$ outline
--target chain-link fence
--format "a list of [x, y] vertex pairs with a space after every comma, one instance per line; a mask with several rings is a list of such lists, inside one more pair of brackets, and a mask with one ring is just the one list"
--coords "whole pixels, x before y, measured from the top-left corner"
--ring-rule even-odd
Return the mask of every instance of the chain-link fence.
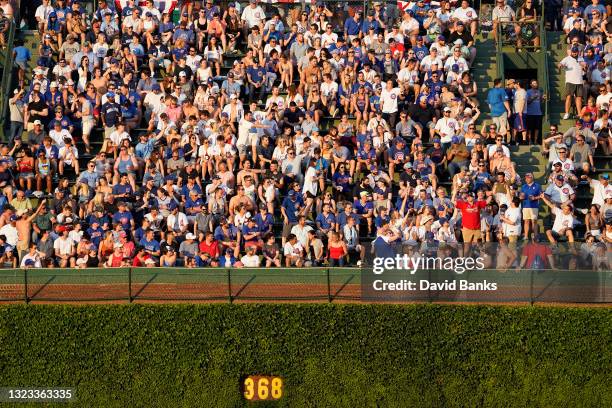
[[0, 269], [0, 302], [17, 303], [78, 303], [97, 302], [101, 303], [156, 302], [391, 302], [395, 303], [418, 302], [525, 303], [612, 303], [612, 271], [542, 269], [470, 270], [460, 274], [448, 269], [426, 270], [387, 270], [384, 274], [374, 273], [372, 265], [359, 268], [229, 268], [188, 269], [184, 268], [49, 269]]

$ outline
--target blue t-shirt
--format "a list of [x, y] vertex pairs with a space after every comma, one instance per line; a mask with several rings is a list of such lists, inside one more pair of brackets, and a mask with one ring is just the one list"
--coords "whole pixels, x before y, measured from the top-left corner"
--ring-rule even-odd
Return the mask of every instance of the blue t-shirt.
[[119, 211], [113, 215], [113, 223], [117, 224], [121, 224], [124, 229], [129, 228], [131, 220], [133, 220], [133, 216], [132, 216], [131, 212], [127, 211], [123, 212]]
[[[538, 89], [530, 89], [526, 91], [527, 101], [526, 115], [542, 115], [541, 104], [540, 98], [542, 97], [542, 92]], [[531, 98], [534, 98], [530, 101], [530, 100]]]
[[272, 214], [268, 213], [267, 212], [264, 218], [261, 213], [259, 213], [254, 216], [255, 221], [259, 227], [260, 231], [265, 232], [270, 232], [274, 222]]
[[509, 99], [505, 90], [506, 89], [495, 87], [497, 88], [490, 89], [487, 96], [487, 102], [490, 106], [491, 116], [498, 117], [502, 115], [506, 112], [506, 108], [504, 102], [508, 101]]
[[282, 207], [284, 208], [289, 222], [293, 223], [298, 221], [297, 216], [298, 209], [303, 207], [304, 203], [299, 195], [296, 200], [292, 201], [288, 196], [283, 200]]
[[262, 81], [264, 77], [265, 73], [265, 69], [263, 67], [259, 67], [255, 68], [251, 67], [247, 69], [247, 74], [250, 75], [252, 81], [256, 83], [258, 83]]
[[160, 250], [160, 244], [154, 239], [151, 241], [147, 241], [145, 237], [140, 241], [140, 245], [146, 249], [148, 251], [152, 252], [156, 252]]
[[539, 196], [542, 191], [540, 184], [534, 182], [531, 186], [526, 183], [521, 186], [521, 192], [525, 194], [525, 200], [522, 201], [522, 208], [539, 208], [539, 199], [533, 200], [529, 200], [528, 196]]
[[321, 228], [325, 229], [329, 229], [333, 226], [331, 225], [336, 223], [336, 219], [334, 215], [332, 213], [328, 213], [326, 217], [323, 213], [322, 213], [317, 216], [315, 221]]
[[23, 46], [18, 46], [13, 49], [13, 50], [15, 54], [15, 62], [26, 62], [30, 60], [31, 58], [31, 54], [28, 48], [27, 48]]
[[361, 24], [361, 20], [357, 21], [352, 17], [351, 17], [346, 20], [344, 25], [344, 29], [348, 35], [354, 36], [359, 34]]
[[[243, 237], [249, 234], [255, 233], [257, 232], [261, 232], [259, 226], [257, 225], [250, 227], [245, 223], [242, 228], [242, 233]], [[245, 242], [256, 242], [258, 239], [257, 235], [256, 237], [247, 240], [245, 237]]]

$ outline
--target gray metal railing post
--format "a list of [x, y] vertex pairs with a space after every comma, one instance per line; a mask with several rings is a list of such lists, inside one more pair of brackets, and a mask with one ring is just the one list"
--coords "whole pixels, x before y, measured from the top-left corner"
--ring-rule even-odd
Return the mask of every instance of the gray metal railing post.
[[24, 300], [27, 305], [29, 303], [28, 290], [28, 279], [27, 268], [25, 268], [23, 269], [24, 273]]
[[533, 306], [534, 304], [533, 288], [534, 284], [534, 269], [530, 270], [530, 305]]
[[227, 268], [227, 279], [228, 293], [228, 297], [229, 303], [233, 303], [232, 289], [231, 282], [231, 268]]
[[128, 268], [128, 299], [129, 303], [132, 303], [133, 302], [132, 289], [132, 267]]
[[331, 287], [330, 280], [330, 268], [327, 268], [326, 271], [327, 286], [327, 290], [328, 302], [331, 303], [332, 303]]

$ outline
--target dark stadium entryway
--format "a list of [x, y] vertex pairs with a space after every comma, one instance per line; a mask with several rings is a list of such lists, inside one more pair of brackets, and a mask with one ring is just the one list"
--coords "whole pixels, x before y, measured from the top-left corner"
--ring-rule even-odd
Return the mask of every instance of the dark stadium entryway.
[[521, 80], [526, 87], [530, 80], [534, 79], [538, 79], [538, 69], [506, 69], [504, 76], [506, 80], [509, 79]]

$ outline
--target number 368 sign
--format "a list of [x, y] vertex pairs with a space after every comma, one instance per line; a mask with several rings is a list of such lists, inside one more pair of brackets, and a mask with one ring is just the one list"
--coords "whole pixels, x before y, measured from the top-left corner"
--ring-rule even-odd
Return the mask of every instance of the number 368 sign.
[[243, 386], [243, 394], [245, 399], [249, 401], [277, 400], [281, 398], [283, 394], [283, 380], [281, 377], [267, 376], [249, 376], [244, 379]]

